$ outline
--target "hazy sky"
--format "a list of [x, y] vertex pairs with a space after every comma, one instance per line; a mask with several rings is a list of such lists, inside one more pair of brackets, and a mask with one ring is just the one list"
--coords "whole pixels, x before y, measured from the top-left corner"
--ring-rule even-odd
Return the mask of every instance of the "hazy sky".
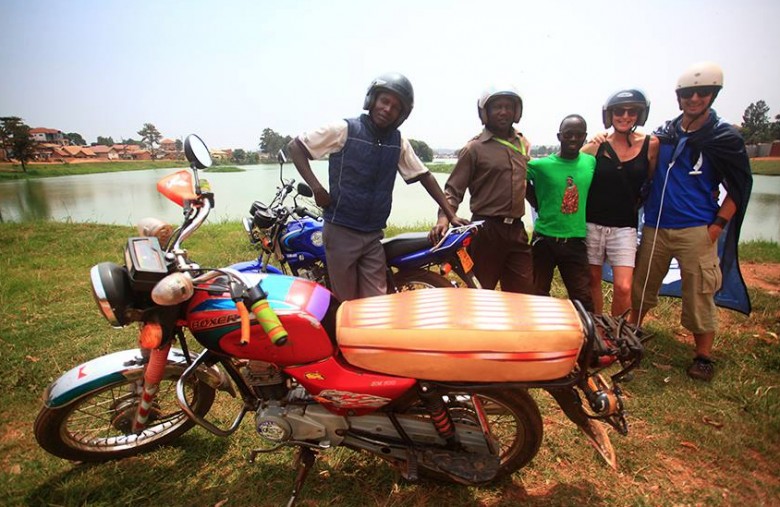
[[747, 105], [762, 98], [769, 104], [771, 117], [780, 112], [780, 1], [772, 0], [541, 1], [322, 0], [180, 1], [0, 0], [0, 116], [21, 116], [28, 125], [80, 133], [89, 144], [99, 135], [134, 139], [144, 123], [153, 123], [165, 137], [180, 138], [191, 132], [199, 133], [211, 148], [256, 149], [262, 129], [269, 127], [284, 135], [294, 135], [329, 121], [359, 115], [367, 86], [376, 75], [390, 70], [407, 74], [415, 87], [415, 110], [401, 129], [407, 137], [424, 140], [433, 148], [458, 148], [481, 129], [475, 104], [483, 88], [493, 82], [513, 82], [522, 93], [526, 107], [519, 127], [534, 144], [553, 144], [561, 118], [574, 112], [585, 116], [591, 133], [601, 129], [601, 105], [618, 88], [640, 87], [652, 101], [648, 129], [679, 114], [673, 90], [678, 76], [691, 63], [709, 59], [723, 65], [726, 84], [715, 105], [721, 117], [738, 124]]

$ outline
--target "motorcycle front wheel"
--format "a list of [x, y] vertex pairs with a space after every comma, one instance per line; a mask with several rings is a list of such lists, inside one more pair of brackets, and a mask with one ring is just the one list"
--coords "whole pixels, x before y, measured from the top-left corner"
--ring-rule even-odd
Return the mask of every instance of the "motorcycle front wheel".
[[[398, 292], [413, 290], [436, 288], [452, 288], [453, 284], [445, 277], [429, 270], [417, 269], [419, 270], [401, 271], [393, 274], [393, 282]], [[391, 294], [394, 288], [388, 283], [388, 292]]]
[[[159, 390], [152, 405], [146, 427], [138, 434], [131, 432], [132, 423], [141, 398], [143, 379], [141, 370], [123, 379], [104, 386], [63, 407], [53, 408], [44, 407], [37, 416], [34, 427], [35, 437], [43, 449], [58, 457], [74, 461], [97, 462], [123, 458], [146, 452], [175, 440], [195, 424], [179, 407], [176, 396], [176, 384], [183, 370], [169, 368], [159, 386]], [[215, 398], [215, 389], [193, 377], [187, 388], [187, 395], [196, 414], [203, 416], [210, 410]]]

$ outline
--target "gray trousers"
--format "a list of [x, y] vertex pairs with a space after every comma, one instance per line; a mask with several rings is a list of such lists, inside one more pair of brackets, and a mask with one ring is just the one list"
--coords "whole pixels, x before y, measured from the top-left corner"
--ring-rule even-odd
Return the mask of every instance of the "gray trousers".
[[328, 273], [331, 289], [337, 299], [343, 301], [387, 294], [386, 260], [383, 248], [380, 241], [384, 236], [382, 231], [370, 232], [366, 233], [327, 222], [324, 222], [323, 236]]

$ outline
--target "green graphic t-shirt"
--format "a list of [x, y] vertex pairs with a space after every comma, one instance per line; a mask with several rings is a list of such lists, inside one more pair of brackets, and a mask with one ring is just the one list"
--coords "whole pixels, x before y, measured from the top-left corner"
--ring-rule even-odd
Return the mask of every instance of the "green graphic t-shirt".
[[596, 158], [588, 154], [580, 153], [576, 159], [565, 159], [555, 155], [528, 161], [527, 179], [534, 184], [538, 205], [538, 216], [534, 224], [534, 230], [543, 235], [561, 238], [584, 238], [586, 234], [586, 212], [585, 207], [596, 164]]

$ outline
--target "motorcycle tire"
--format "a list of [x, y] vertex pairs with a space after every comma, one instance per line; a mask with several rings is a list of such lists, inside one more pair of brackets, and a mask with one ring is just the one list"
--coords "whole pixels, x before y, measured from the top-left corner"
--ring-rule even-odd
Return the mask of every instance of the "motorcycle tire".
[[[150, 410], [149, 421], [145, 429], [138, 435], [131, 432], [132, 421], [141, 397], [142, 371], [102, 387], [67, 405], [57, 408], [44, 407], [36, 418], [34, 429], [36, 439], [42, 448], [53, 455], [73, 461], [96, 462], [118, 459], [143, 453], [173, 441], [193, 427], [195, 423], [180, 409], [176, 397], [176, 383], [184, 370], [168, 368]], [[216, 392], [213, 388], [193, 377], [188, 388], [191, 405], [198, 415], [205, 416], [213, 404]]]
[[[393, 274], [393, 280], [395, 287], [400, 292], [415, 290], [435, 288], [454, 288], [453, 284], [445, 277], [437, 273], [428, 270], [418, 269], [419, 270], [401, 271]], [[388, 293], [393, 293], [394, 287], [388, 285]]]
[[[489, 424], [491, 435], [498, 447], [499, 465], [498, 471], [491, 482], [510, 475], [528, 464], [536, 455], [541, 445], [543, 437], [543, 423], [538, 407], [532, 397], [525, 390], [512, 390], [504, 392], [493, 390], [453, 392], [444, 393], [445, 405], [455, 423], [479, 425], [476, 414], [471, 407], [470, 396], [478, 396], [481, 402]], [[448, 476], [431, 470], [421, 469], [421, 474], [428, 478], [458, 484], [457, 481]]]

